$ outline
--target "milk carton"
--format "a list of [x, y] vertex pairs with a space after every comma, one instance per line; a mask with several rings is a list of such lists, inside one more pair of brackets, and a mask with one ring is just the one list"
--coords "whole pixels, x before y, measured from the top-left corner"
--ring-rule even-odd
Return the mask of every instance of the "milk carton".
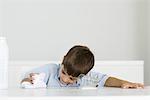
[[6, 38], [4, 37], [0, 37], [0, 89], [7, 89], [8, 87], [8, 57], [9, 53], [8, 55], [9, 50], [8, 52], [8, 46], [6, 40]]

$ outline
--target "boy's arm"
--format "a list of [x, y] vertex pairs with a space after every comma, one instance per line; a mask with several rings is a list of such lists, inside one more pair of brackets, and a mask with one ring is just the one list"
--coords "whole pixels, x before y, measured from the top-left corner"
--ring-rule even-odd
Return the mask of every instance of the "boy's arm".
[[109, 77], [106, 81], [104, 85], [104, 86], [109, 87], [115, 87], [128, 88], [144, 88], [144, 85], [139, 83], [134, 83], [127, 81], [123, 80], [113, 77]]

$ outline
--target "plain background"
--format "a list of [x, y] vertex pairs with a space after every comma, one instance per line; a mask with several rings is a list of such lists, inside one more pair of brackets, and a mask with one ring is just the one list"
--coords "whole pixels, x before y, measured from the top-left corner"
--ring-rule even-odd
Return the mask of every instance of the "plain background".
[[0, 30], [1, 36], [6, 36], [7, 38], [10, 51], [10, 60], [62, 60], [67, 51], [73, 46], [79, 44], [88, 46], [92, 50], [95, 55], [96, 60], [145, 60], [145, 84], [150, 86], [150, 72], [149, 74], [150, 66], [150, 39], [150, 1], [148, 0], [0, 0]]

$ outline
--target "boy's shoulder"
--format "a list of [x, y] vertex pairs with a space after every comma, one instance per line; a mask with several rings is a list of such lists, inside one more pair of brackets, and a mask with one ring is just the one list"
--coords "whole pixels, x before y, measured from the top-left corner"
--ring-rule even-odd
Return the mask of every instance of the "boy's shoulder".
[[54, 72], [58, 71], [59, 67], [60, 69], [60, 64], [52, 63], [47, 64], [43, 65], [43, 67], [47, 67], [49, 70], [49, 71]]

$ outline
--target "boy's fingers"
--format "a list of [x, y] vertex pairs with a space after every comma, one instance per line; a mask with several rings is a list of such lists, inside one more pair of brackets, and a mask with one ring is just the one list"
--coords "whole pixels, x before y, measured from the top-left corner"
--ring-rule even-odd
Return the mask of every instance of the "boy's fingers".
[[134, 88], [144, 88], [144, 85], [143, 85], [139, 83], [133, 83]]
[[123, 84], [122, 88], [126, 89], [131, 87], [131, 85], [129, 84]]
[[139, 86], [136, 84], [131, 84], [129, 88], [137, 88]]
[[139, 83], [138, 82], [138, 87], [143, 88], [144, 88], [144, 85]]
[[133, 83], [131, 88], [137, 88], [135, 89], [142, 88], [143, 88], [143, 85], [142, 84], [134, 83]]
[[26, 82], [28, 82], [32, 84], [32, 80], [30, 78], [26, 78], [22, 80], [21, 83]]
[[29, 74], [31, 78], [33, 76], [40, 73], [30, 73], [31, 74]]
[[145, 87], [141, 84], [135, 83], [126, 83], [122, 85], [122, 88], [126, 89], [131, 88], [143, 88]]
[[37, 74], [40, 74], [38, 73], [30, 73], [29, 76], [31, 80], [34, 80], [34, 77], [33, 76]]
[[137, 83], [129, 83], [131, 84], [127, 84], [126, 88], [136, 88], [136, 89], [140, 88], [144, 88], [145, 87], [141, 84]]
[[125, 89], [132, 88], [138, 88], [136, 89], [140, 88], [144, 88], [144, 85], [139, 83], [125, 83], [123, 84], [122, 84], [121, 88]]

